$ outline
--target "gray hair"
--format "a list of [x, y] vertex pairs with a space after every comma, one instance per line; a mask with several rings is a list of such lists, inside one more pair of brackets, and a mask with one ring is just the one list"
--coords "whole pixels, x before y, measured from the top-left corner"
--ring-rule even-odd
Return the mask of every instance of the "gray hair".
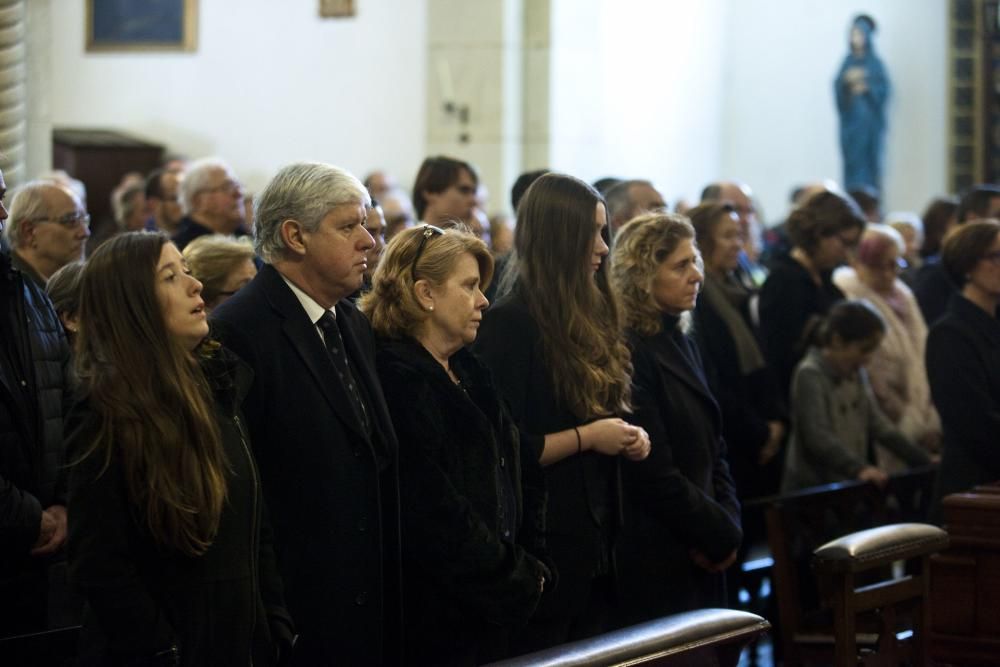
[[182, 210], [186, 216], [194, 210], [195, 196], [211, 187], [212, 174], [220, 169], [228, 175], [234, 176], [234, 172], [226, 162], [219, 158], [209, 157], [194, 161], [185, 172], [180, 184], [180, 190]]
[[636, 204], [633, 199], [632, 190], [633, 186], [646, 185], [653, 188], [651, 181], [640, 179], [632, 179], [622, 181], [614, 185], [606, 192], [605, 197], [608, 218], [627, 222], [639, 211], [635, 210]]
[[315, 231], [329, 212], [341, 205], [362, 204], [366, 207], [370, 206], [371, 199], [364, 185], [354, 176], [340, 168], [322, 163], [302, 162], [284, 167], [276, 174], [256, 199], [254, 218], [254, 246], [256, 251], [266, 262], [271, 263], [278, 259], [286, 247], [281, 236], [281, 224], [290, 219], [298, 220], [306, 231]]
[[140, 206], [144, 205], [144, 199], [141, 201], [137, 200], [136, 195], [141, 193], [145, 198], [145, 183], [139, 183], [113, 192], [112, 197], [112, 208], [116, 224], [121, 228], [125, 228], [126, 222]]
[[17, 189], [11, 201], [9, 209], [9, 216], [4, 226], [4, 235], [11, 247], [16, 248], [20, 247], [22, 242], [22, 226], [24, 222], [43, 219], [51, 214], [45, 194], [49, 189], [59, 189], [65, 192], [73, 199], [75, 204], [79, 204], [79, 200], [76, 194], [67, 187], [54, 180], [39, 179], [30, 181]]

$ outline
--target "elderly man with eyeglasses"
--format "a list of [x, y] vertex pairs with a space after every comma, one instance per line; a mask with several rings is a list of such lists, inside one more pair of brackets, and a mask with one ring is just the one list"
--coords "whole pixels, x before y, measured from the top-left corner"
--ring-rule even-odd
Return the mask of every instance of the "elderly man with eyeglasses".
[[90, 235], [90, 218], [76, 194], [62, 184], [49, 180], [38, 180], [29, 182], [20, 188], [12, 199], [9, 217], [4, 228], [4, 236], [11, 249], [12, 265], [43, 289], [48, 278], [65, 265], [83, 258], [87, 240]]
[[244, 193], [242, 185], [229, 165], [217, 158], [204, 158], [191, 164], [185, 174], [180, 186], [181, 203], [184, 214], [172, 239], [180, 251], [193, 240], [203, 235], [216, 234], [246, 236], [245, 222]]

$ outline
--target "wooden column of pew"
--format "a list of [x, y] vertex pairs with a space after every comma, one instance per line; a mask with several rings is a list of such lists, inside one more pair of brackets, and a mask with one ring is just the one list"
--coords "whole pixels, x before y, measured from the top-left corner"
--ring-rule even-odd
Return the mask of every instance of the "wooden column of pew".
[[1000, 485], [977, 487], [969, 492], [947, 496], [944, 500], [945, 527], [950, 535], [950, 548], [931, 558], [931, 655], [938, 662], [960, 665], [997, 665], [1000, 661], [1000, 548]]

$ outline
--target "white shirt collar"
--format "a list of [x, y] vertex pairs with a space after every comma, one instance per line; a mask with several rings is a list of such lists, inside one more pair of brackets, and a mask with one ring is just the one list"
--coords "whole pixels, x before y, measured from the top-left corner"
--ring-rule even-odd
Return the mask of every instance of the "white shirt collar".
[[336, 318], [335, 307], [331, 307], [329, 310], [325, 309], [311, 297], [292, 282], [285, 276], [279, 272], [279, 274], [299, 301], [306, 312], [311, 322], [315, 325], [325, 312], [329, 312]]

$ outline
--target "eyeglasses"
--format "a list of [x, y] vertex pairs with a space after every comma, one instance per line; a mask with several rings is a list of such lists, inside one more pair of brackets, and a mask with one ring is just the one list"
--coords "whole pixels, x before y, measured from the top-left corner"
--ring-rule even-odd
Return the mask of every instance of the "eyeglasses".
[[242, 191], [242, 186], [239, 182], [231, 180], [227, 180], [216, 186], [203, 190], [206, 192], [221, 192], [228, 195], [234, 194], [235, 192]]
[[26, 221], [31, 223], [46, 222], [53, 222], [67, 228], [72, 228], [81, 225], [88, 228], [91, 219], [88, 213], [80, 211], [75, 211], [66, 214], [58, 218], [38, 218]]
[[415, 284], [417, 279], [415, 273], [417, 264], [423, 251], [425, 245], [428, 239], [435, 235], [442, 235], [445, 233], [443, 229], [429, 224], [425, 224], [420, 227], [422, 230], [421, 238], [411, 266], [411, 276]]
[[892, 272], [897, 274], [901, 273], [909, 267], [908, 263], [904, 258], [900, 257], [897, 259], [873, 266], [872, 268], [888, 272]]
[[996, 251], [983, 256], [982, 259], [991, 263], [995, 265], [1000, 265], [1000, 251]]

